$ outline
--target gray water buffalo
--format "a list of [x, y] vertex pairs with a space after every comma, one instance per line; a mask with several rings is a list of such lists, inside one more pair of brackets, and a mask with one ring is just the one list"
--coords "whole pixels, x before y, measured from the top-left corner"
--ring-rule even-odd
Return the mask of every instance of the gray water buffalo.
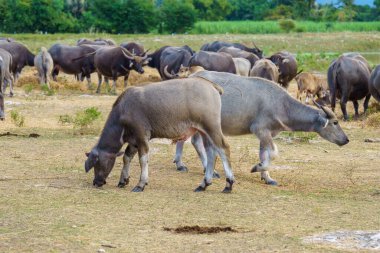
[[144, 46], [138, 43], [132, 42], [124, 42], [120, 44], [120, 46], [126, 49], [131, 53], [134, 55], [140, 56], [144, 54], [145, 53]]
[[190, 50], [186, 47], [167, 47], [162, 51], [160, 59], [160, 67], [159, 72], [162, 79], [165, 80], [169, 79], [176, 78], [174, 74], [178, 72], [180, 68], [181, 65], [185, 67], [189, 65], [189, 61], [193, 55], [191, 50]]
[[305, 102], [308, 103], [308, 101], [311, 97], [313, 99], [316, 95], [318, 98], [322, 98], [327, 95], [328, 87], [327, 80], [325, 76], [309, 73], [299, 73], [295, 78], [298, 87], [297, 96], [297, 100], [298, 98], [301, 102], [301, 95], [306, 92], [306, 97]]
[[278, 67], [280, 74], [278, 83], [279, 82], [286, 90], [288, 87], [290, 82], [299, 72], [297, 74], [297, 62], [294, 56], [288, 52], [284, 51], [282, 51], [274, 54], [267, 59], [271, 60]]
[[249, 76], [250, 71], [251, 67], [251, 64], [247, 59], [243, 58], [232, 58], [235, 65], [236, 73], [237, 75], [244, 76]]
[[[98, 73], [104, 76], [113, 80], [113, 92], [116, 93], [116, 82], [119, 77], [124, 76], [124, 89], [127, 85], [128, 79], [130, 71], [134, 70], [142, 75], [144, 73], [143, 66], [146, 65], [147, 57], [146, 52], [140, 56], [132, 55], [129, 51], [122, 47], [118, 46], [109, 47], [105, 47], [99, 48], [95, 53], [94, 60], [94, 64]], [[100, 84], [97, 89], [98, 93], [100, 90]]]
[[59, 73], [61, 71], [67, 74], [80, 75], [87, 78], [88, 87], [91, 87], [91, 73], [95, 72], [94, 57], [91, 53], [93, 53], [99, 48], [94, 45], [69, 46], [61, 44], [54, 44], [48, 51], [52, 58], [54, 63], [54, 66], [52, 72], [53, 81], [57, 81], [57, 76]]
[[16, 82], [17, 82], [18, 77], [25, 66], [34, 66], [34, 59], [35, 55], [29, 51], [29, 49], [24, 45], [18, 42], [17, 42], [0, 41], [0, 48], [1, 48], [9, 52], [12, 56], [12, 60], [11, 71], [14, 76], [15, 83]]
[[42, 47], [40, 53], [35, 57], [34, 62], [35, 65], [37, 69], [39, 78], [40, 84], [45, 84], [50, 88], [49, 80], [54, 64], [53, 60], [51, 56], [45, 47]]
[[254, 77], [259, 77], [267, 79], [273, 81], [277, 83], [278, 82], [280, 73], [277, 67], [274, 63], [267, 59], [261, 59], [256, 62], [256, 63], [252, 68], [250, 71], [249, 76]]
[[236, 67], [231, 55], [225, 53], [221, 53], [204, 51], [198, 51], [200, 52], [194, 54], [190, 60], [189, 62], [189, 66], [200, 66], [204, 68], [205, 70], [221, 72], [227, 72], [231, 73], [236, 74]]
[[205, 51], [217, 52], [223, 47], [234, 47], [245, 51], [250, 52], [254, 54], [260, 58], [263, 58], [263, 51], [256, 46], [253, 42], [254, 48], [250, 48], [240, 43], [234, 43], [218, 41], [215, 41], [211, 43], [207, 43], [202, 46], [200, 50]]
[[[296, 131], [315, 132], [325, 139], [340, 146], [347, 144], [349, 141], [346, 135], [341, 128], [336, 117], [333, 112], [326, 107], [321, 107], [318, 109], [303, 104], [289, 95], [285, 90], [275, 83], [261, 78], [241, 77], [227, 73], [222, 73], [203, 71], [195, 74], [190, 77], [200, 77], [221, 86], [225, 90], [220, 100], [222, 101], [221, 122], [223, 133], [228, 136], [236, 136], [254, 133], [260, 141], [260, 162], [253, 167], [251, 172], [261, 172], [261, 178], [268, 184], [275, 185], [278, 183], [271, 178], [268, 171], [271, 160], [277, 156], [277, 148], [273, 141], [273, 137], [283, 131]], [[205, 156], [201, 139], [197, 133], [192, 138], [192, 142], [198, 153], [204, 166], [209, 163], [209, 158]], [[187, 170], [181, 158], [182, 156], [183, 142], [178, 142], [176, 155], [174, 161], [178, 170]]]
[[369, 90], [372, 96], [379, 102], [380, 102], [380, 65], [377, 65], [371, 74], [369, 84]]
[[245, 51], [238, 48], [232, 47], [223, 47], [217, 52], [223, 52], [229, 54], [234, 58], [242, 58], [246, 59], [250, 62], [251, 66], [254, 66], [255, 64], [260, 58], [254, 54], [250, 52]]
[[207, 152], [208, 162], [204, 178], [196, 191], [203, 191], [211, 184], [214, 164], [212, 157], [215, 152], [219, 154], [223, 162], [227, 181], [224, 192], [231, 192], [234, 179], [229, 158], [230, 154], [229, 147], [222, 133], [220, 111], [221, 113], [220, 89], [208, 81], [198, 78], [187, 78], [170, 80], [139, 87], [131, 87], [121, 94], [114, 104], [106, 122], [98, 143], [87, 156], [85, 167], [86, 173], [94, 166], [95, 176], [92, 184], [99, 187], [106, 183], [106, 179], [113, 167], [117, 156], [124, 143], [129, 143], [124, 153], [124, 163], [118, 187], [123, 187], [129, 183], [129, 174], [131, 161], [138, 152], [141, 169], [140, 181], [132, 191], [137, 192], [143, 191], [148, 182], [148, 166], [149, 140], [155, 138], [166, 138], [176, 141], [185, 140], [198, 131], [205, 144], [205, 148]]
[[0, 92], [0, 119], [2, 122], [5, 118], [4, 107], [4, 97], [2, 92]]
[[371, 94], [369, 92], [369, 85], [370, 71], [368, 63], [364, 58], [355, 56], [347, 56], [343, 55], [332, 62], [328, 69], [328, 83], [330, 91], [330, 98], [332, 110], [335, 111], [336, 98], [340, 98], [341, 109], [345, 120], [348, 120], [348, 116], [346, 108], [347, 101], [352, 101], [355, 109], [355, 118], [359, 117], [358, 109], [359, 107], [358, 100], [365, 98], [364, 103], [364, 113], [367, 109]]
[[6, 89], [7, 84], [9, 84], [10, 88], [10, 96], [13, 96], [13, 88], [14, 78], [11, 72], [12, 61], [12, 57], [10, 53], [9, 52], [5, 50], [0, 48], [0, 92], [4, 94]]
[[98, 39], [92, 40], [84, 38], [77, 40], [77, 46], [84, 45], [93, 45], [104, 46], [108, 46], [106, 45], [113, 46], [117, 44], [112, 40], [110, 39]]

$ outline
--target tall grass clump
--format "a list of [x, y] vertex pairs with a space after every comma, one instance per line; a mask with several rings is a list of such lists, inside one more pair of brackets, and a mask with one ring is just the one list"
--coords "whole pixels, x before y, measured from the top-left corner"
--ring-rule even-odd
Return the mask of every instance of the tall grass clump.
[[73, 116], [68, 114], [60, 115], [58, 121], [59, 123], [64, 125], [68, 124], [72, 124], [73, 125], [73, 129], [80, 134], [82, 134], [89, 131], [90, 128], [96, 120], [98, 120], [101, 116], [101, 112], [95, 107], [89, 107], [91, 108], [86, 108], [85, 110], [77, 112]]
[[13, 123], [14, 124], [18, 127], [23, 127], [25, 124], [25, 118], [20, 112], [16, 110], [12, 110], [11, 113], [11, 119]]

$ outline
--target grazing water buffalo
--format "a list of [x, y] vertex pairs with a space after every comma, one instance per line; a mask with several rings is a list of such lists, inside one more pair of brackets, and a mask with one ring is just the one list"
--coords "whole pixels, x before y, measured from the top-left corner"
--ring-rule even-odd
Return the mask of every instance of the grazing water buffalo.
[[329, 66], [328, 73], [328, 83], [330, 91], [330, 98], [332, 110], [335, 111], [336, 98], [340, 98], [341, 109], [345, 120], [348, 120], [348, 116], [346, 108], [347, 101], [353, 101], [355, 112], [355, 117], [359, 117], [358, 109], [359, 105], [358, 100], [365, 98], [364, 105], [364, 113], [367, 109], [369, 100], [371, 95], [369, 92], [369, 85], [370, 71], [368, 63], [364, 58], [355, 56], [356, 55], [348, 56], [342, 55]]
[[[73, 46], [69, 46], [61, 44], [54, 44], [48, 51], [53, 59], [54, 65], [52, 73], [53, 80], [57, 82], [57, 76], [60, 70], [67, 74], [79, 75], [80, 74], [87, 78], [88, 83], [88, 87], [91, 87], [91, 81], [90, 77], [91, 73], [95, 72], [94, 59], [93, 55], [89, 54], [96, 52], [97, 47], [92, 45]], [[88, 58], [87, 55], [91, 55]]]
[[227, 72], [231, 73], [236, 74], [236, 68], [234, 62], [232, 58], [229, 54], [203, 51], [199, 51], [199, 52], [194, 54], [190, 60], [189, 62], [189, 66], [200, 66], [204, 68], [205, 70], [221, 72]]
[[[277, 148], [273, 141], [273, 137], [283, 131], [296, 131], [315, 132], [325, 139], [340, 146], [347, 144], [349, 140], [339, 125], [338, 121], [333, 112], [326, 107], [320, 107], [319, 110], [301, 103], [297, 100], [293, 98], [282, 88], [275, 83], [261, 78], [241, 77], [227, 73], [209, 72], [205, 71], [196, 73], [190, 77], [201, 77], [221, 86], [225, 90], [220, 100], [222, 101], [221, 122], [223, 133], [229, 136], [235, 136], [253, 133], [260, 139], [260, 162], [253, 167], [251, 172], [261, 172], [261, 177], [267, 184], [276, 185], [276, 181], [271, 178], [268, 172], [271, 160], [277, 156]], [[209, 163], [209, 158], [205, 156], [201, 139], [197, 133], [192, 137], [192, 142], [198, 153], [204, 166]], [[174, 161], [178, 170], [187, 170], [181, 159], [183, 146], [183, 142], [178, 142], [176, 155]]]
[[9, 84], [10, 88], [10, 96], [13, 96], [13, 87], [14, 79], [11, 73], [12, 60], [12, 56], [9, 52], [5, 50], [0, 48], [0, 92], [4, 94], [6, 89], [6, 85]]
[[5, 118], [4, 107], [4, 97], [2, 92], [0, 92], [0, 119], [2, 122]]
[[280, 75], [279, 78], [278, 82], [286, 89], [288, 88], [290, 82], [295, 76], [301, 72], [297, 73], [297, 62], [294, 56], [288, 52], [283, 51], [275, 54], [268, 58], [270, 60], [278, 67]]
[[369, 90], [371, 94], [376, 100], [380, 102], [380, 65], [377, 65], [373, 71], [370, 77], [369, 86]]
[[267, 59], [261, 59], [256, 62], [256, 64], [251, 68], [249, 76], [254, 77], [259, 77], [267, 79], [273, 81], [277, 83], [279, 79], [280, 74], [277, 67], [274, 63]]
[[234, 47], [223, 47], [217, 52], [223, 52], [229, 54], [234, 58], [242, 58], [246, 59], [250, 62], [251, 66], [254, 66], [255, 64], [260, 58], [254, 54]]
[[305, 102], [308, 103], [308, 99], [311, 98], [313, 99], [316, 95], [319, 99], [325, 97], [327, 93], [328, 87], [327, 81], [325, 76], [318, 75], [310, 73], [299, 73], [295, 78], [298, 88], [297, 94], [297, 98], [301, 101], [301, 97], [302, 93], [306, 92], [306, 98]]
[[205, 44], [202, 46], [200, 50], [204, 51], [208, 51], [217, 52], [223, 47], [234, 47], [245, 51], [250, 52], [254, 54], [260, 58], [263, 58], [263, 51], [256, 46], [253, 42], [254, 48], [250, 48], [240, 43], [233, 43], [218, 41], [213, 41], [215, 42]]
[[[145, 73], [144, 72], [143, 67], [146, 63], [148, 57], [146, 51], [142, 56], [132, 55], [127, 49], [117, 46], [110, 47], [104, 47], [100, 48], [95, 52], [94, 61], [95, 66], [98, 72], [108, 78], [112, 78], [113, 82], [113, 92], [116, 93], [116, 82], [119, 76], [124, 76], [124, 89], [127, 85], [128, 78], [129, 76], [130, 70], [134, 70], [141, 74]], [[100, 90], [100, 84], [97, 89], [98, 93]]]
[[121, 43], [120, 46], [126, 49], [131, 53], [134, 55], [140, 56], [144, 54], [145, 52], [143, 45], [139, 44], [140, 43], [130, 42], [123, 42], [125, 43]]
[[236, 70], [236, 74], [242, 76], [249, 76], [249, 73], [251, 68], [251, 64], [247, 59], [241, 58], [232, 58], [235, 65]]
[[179, 70], [181, 65], [186, 66], [188, 66], [190, 60], [193, 54], [192, 53], [187, 47], [168, 47], [163, 50], [161, 54], [160, 61], [160, 67], [159, 72], [162, 79], [165, 80], [169, 79], [176, 78], [174, 73], [177, 73]]
[[49, 81], [50, 77], [54, 64], [53, 60], [51, 56], [45, 47], [42, 47], [40, 53], [35, 57], [34, 62], [38, 72], [40, 84], [46, 84], [50, 89]]
[[149, 140], [155, 138], [168, 138], [174, 141], [185, 140], [197, 131], [205, 143], [205, 147], [207, 152], [208, 162], [204, 179], [196, 191], [203, 191], [211, 184], [214, 164], [212, 157], [217, 152], [222, 159], [226, 175], [226, 186], [223, 192], [231, 192], [234, 179], [229, 158], [229, 147], [222, 133], [220, 113], [221, 112], [220, 89], [208, 81], [200, 78], [182, 79], [170, 80], [141, 87], [131, 87], [121, 94], [113, 106], [98, 143], [89, 154], [85, 166], [86, 173], [94, 166], [95, 174], [93, 185], [100, 186], [106, 183], [106, 179], [114, 165], [116, 157], [123, 144], [127, 142], [128, 144], [124, 154], [124, 165], [118, 186], [123, 187], [129, 183], [129, 172], [132, 158], [138, 153], [141, 167], [140, 181], [132, 191], [137, 192], [143, 191], [145, 186], [148, 182], [148, 166]]
[[7, 51], [11, 54], [12, 58], [11, 71], [14, 76], [15, 82], [17, 82], [18, 77], [22, 70], [26, 65], [29, 66], [34, 66], [34, 59], [35, 55], [30, 52], [27, 47], [20, 43], [16, 42], [0, 41], [0, 48], [1, 48]]

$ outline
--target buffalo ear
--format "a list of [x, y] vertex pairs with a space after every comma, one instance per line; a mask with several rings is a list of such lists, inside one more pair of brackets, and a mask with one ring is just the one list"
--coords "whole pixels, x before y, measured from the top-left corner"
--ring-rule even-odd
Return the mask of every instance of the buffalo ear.
[[92, 152], [87, 154], [86, 154], [88, 158], [87, 159], [85, 162], [85, 172], [88, 173], [95, 165], [99, 158], [97, 154], [95, 154]]

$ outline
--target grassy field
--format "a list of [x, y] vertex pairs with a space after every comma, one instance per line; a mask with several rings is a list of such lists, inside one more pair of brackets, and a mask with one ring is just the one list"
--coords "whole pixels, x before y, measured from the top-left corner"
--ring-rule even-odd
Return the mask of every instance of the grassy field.
[[[260, 181], [259, 175], [250, 173], [251, 166], [258, 162], [259, 143], [254, 136], [228, 137], [231, 148], [232, 166], [237, 182], [232, 195], [221, 194], [225, 183], [224, 179], [216, 179], [204, 194], [192, 192], [203, 178], [201, 165], [190, 143], [185, 144], [184, 161], [190, 169], [188, 173], [178, 173], [172, 161], [176, 147], [166, 140], [151, 140], [150, 155], [150, 182], [143, 193], [131, 193], [131, 189], [138, 182], [140, 170], [137, 158], [132, 164], [131, 184], [124, 189], [116, 188], [123, 159], [118, 159], [106, 185], [99, 189], [92, 187], [93, 174], [84, 172], [85, 155], [95, 144], [116, 96], [107, 95], [104, 88], [101, 95], [94, 94], [94, 90], [87, 90], [86, 84], [76, 82], [72, 76], [60, 75], [59, 82], [52, 84], [53, 92], [46, 92], [38, 86], [34, 69], [27, 68], [22, 74], [13, 98], [6, 97], [6, 120], [0, 123], [0, 155], [2, 159], [0, 167], [0, 252], [95, 252], [100, 249], [110, 252], [344, 252], [357, 250], [338, 249], [328, 244], [313, 244], [305, 242], [303, 238], [317, 234], [345, 230], [380, 230], [380, 143], [364, 143], [365, 138], [380, 138], [378, 103], [371, 102], [371, 115], [362, 115], [358, 121], [340, 122], [351, 141], [347, 146], [339, 147], [313, 134], [302, 133], [296, 134], [282, 133], [275, 141], [279, 149], [279, 157], [272, 164], [271, 176], [279, 182], [279, 187], [267, 186]], [[380, 51], [379, 33], [354, 33], [306, 34], [301, 35], [245, 35], [227, 36], [223, 35], [153, 36], [111, 36], [117, 41], [138, 41], [153, 49], [165, 44], [180, 45], [187, 44], [195, 48], [208, 41], [220, 39], [248, 43], [254, 39], [268, 53], [287, 48], [291, 52], [307, 52], [311, 55], [324, 55], [330, 52], [361, 51], [370, 52]], [[87, 35], [15, 35], [35, 52], [41, 46], [48, 47], [57, 41], [72, 44], [80, 37], [110, 37], [106, 35]], [[64, 115], [74, 116], [90, 107], [96, 107], [102, 114], [91, 126], [80, 128], [59, 119]], [[170, 230], [181, 226], [220, 227], [231, 227], [235, 232], [211, 234], [179, 233]], [[136, 85], [159, 79], [157, 71], [147, 67], [144, 76], [131, 72], [130, 83]], [[306, 66], [324, 71], [317, 61]], [[289, 94], [295, 96], [296, 86], [292, 81]], [[25, 124], [20, 127], [16, 126], [22, 117]], [[353, 108], [351, 102], [347, 108], [352, 116]], [[222, 173], [222, 166], [218, 161], [217, 170]], [[39, 138], [30, 138], [29, 134], [38, 134]], [[380, 63], [379, 58], [374, 58], [371, 63]], [[338, 118], [343, 118], [337, 106]], [[120, 94], [122, 85], [121, 79], [118, 88]]]
[[[235, 34], [265, 34], [282, 33], [283, 31], [280, 27], [278, 21], [202, 21], [196, 23], [191, 33], [196, 34], [220, 34], [224, 33]], [[295, 31], [302, 32], [341, 32], [345, 31], [358, 32], [380, 31], [380, 22], [324, 22], [302, 21], [295, 21]]]

